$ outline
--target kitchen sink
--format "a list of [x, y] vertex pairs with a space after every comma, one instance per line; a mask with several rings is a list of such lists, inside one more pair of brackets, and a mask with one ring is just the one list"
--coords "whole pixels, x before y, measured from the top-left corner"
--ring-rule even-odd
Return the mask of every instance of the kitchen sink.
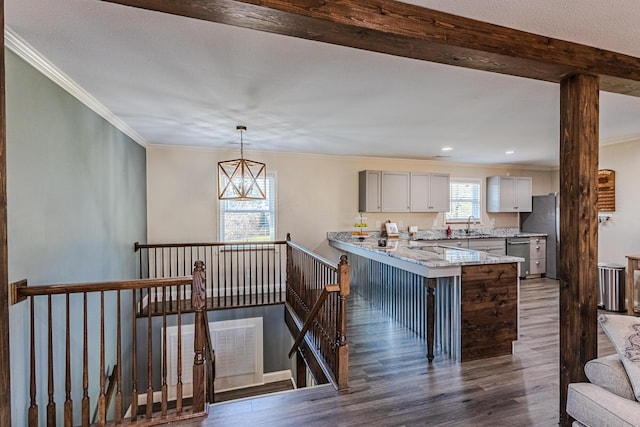
[[440, 255], [444, 254], [448, 251], [467, 251], [467, 248], [461, 248], [445, 246], [435, 245], [421, 245], [419, 246], [409, 246], [408, 249], [419, 250], [429, 252]]
[[464, 233], [469, 237], [495, 237], [491, 234], [482, 232], [474, 231], [470, 231], [468, 234]]

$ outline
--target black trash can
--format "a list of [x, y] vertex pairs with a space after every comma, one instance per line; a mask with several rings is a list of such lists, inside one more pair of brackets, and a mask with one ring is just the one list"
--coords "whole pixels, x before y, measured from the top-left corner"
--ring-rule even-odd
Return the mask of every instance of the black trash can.
[[598, 263], [599, 283], [599, 295], [598, 304], [607, 311], [623, 311], [626, 309], [625, 304], [625, 267], [619, 264], [607, 263]]

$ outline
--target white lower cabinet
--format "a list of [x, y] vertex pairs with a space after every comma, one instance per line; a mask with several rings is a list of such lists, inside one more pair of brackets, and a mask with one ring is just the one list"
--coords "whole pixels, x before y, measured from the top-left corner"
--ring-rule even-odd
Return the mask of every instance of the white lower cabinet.
[[481, 251], [489, 253], [493, 255], [499, 255], [503, 256], [506, 255], [506, 240], [503, 238], [482, 238], [478, 239], [469, 239], [468, 244], [469, 249]]
[[529, 275], [542, 275], [546, 273], [546, 237], [530, 237], [530, 266]]
[[442, 240], [437, 240], [429, 241], [428, 244], [436, 244], [441, 246], [445, 246], [456, 247], [467, 249], [468, 245], [469, 239], [440, 239]]

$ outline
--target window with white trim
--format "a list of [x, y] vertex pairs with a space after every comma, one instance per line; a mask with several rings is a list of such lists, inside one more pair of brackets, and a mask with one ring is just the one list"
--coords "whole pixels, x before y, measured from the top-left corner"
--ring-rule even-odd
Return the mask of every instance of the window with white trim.
[[466, 222], [471, 215], [478, 220], [482, 217], [480, 208], [481, 204], [480, 195], [481, 183], [480, 179], [452, 179], [450, 181], [450, 210], [446, 214], [446, 223]]
[[275, 208], [276, 204], [275, 197], [275, 174], [267, 174], [266, 179], [266, 200], [260, 200], [241, 201], [225, 200], [220, 200], [219, 206], [220, 234], [220, 240], [225, 242], [240, 241], [274, 241], [276, 236], [276, 230], [275, 221], [276, 215]]

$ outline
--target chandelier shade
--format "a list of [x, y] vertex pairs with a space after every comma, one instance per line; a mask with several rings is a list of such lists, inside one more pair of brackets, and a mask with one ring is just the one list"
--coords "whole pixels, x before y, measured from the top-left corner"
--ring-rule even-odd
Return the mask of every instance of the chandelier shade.
[[243, 131], [247, 131], [245, 126], [236, 126], [240, 133], [240, 137], [241, 155], [240, 159], [218, 162], [218, 196], [220, 200], [234, 200], [238, 201], [255, 200], [262, 200], [266, 199], [266, 164], [252, 160], [244, 159], [243, 152]]

